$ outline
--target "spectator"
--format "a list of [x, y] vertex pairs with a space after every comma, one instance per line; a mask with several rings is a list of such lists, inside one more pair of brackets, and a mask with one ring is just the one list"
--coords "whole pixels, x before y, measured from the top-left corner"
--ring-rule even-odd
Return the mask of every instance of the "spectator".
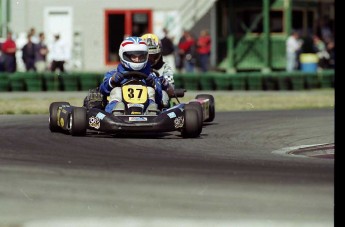
[[52, 60], [51, 67], [51, 72], [55, 72], [58, 68], [60, 72], [65, 72], [64, 65], [66, 61], [66, 47], [64, 43], [60, 38], [60, 36], [61, 35], [57, 34], [53, 37], [55, 38], [54, 42], [52, 46], [51, 55]]
[[31, 39], [32, 38], [31, 34], [28, 34], [27, 37], [27, 43], [23, 46], [22, 51], [22, 58], [25, 65], [26, 71], [36, 71], [35, 62], [35, 58], [36, 44], [33, 43]]
[[37, 44], [39, 41], [39, 39], [36, 35], [36, 30], [33, 26], [32, 29], [31, 27], [28, 33], [30, 36], [31, 34], [31, 42], [35, 44]]
[[333, 39], [331, 39], [327, 44], [327, 51], [329, 54], [329, 58], [330, 56], [328, 63], [328, 68], [334, 68], [335, 66], [335, 43]]
[[318, 34], [321, 39], [327, 42], [329, 40], [333, 37], [333, 33], [330, 25], [330, 21], [328, 17], [326, 16], [325, 16], [319, 20], [318, 30]]
[[318, 35], [314, 35], [313, 37], [314, 47], [319, 60], [318, 65], [321, 68], [325, 68], [327, 67], [327, 63], [329, 59], [329, 54], [327, 51], [325, 43], [322, 41]]
[[290, 72], [296, 70], [298, 67], [298, 53], [300, 49], [301, 45], [301, 43], [299, 39], [299, 34], [297, 31], [293, 31], [291, 35], [288, 38], [286, 42], [286, 59], [287, 57], [286, 71]]
[[177, 68], [179, 72], [183, 72], [182, 71], [184, 67], [184, 59], [185, 55], [183, 51], [180, 48], [180, 44], [184, 42], [185, 40], [185, 34], [188, 32], [185, 30], [184, 29], [183, 34], [180, 39], [178, 45], [177, 59], [176, 64], [176, 68]]
[[46, 57], [47, 59], [48, 50], [47, 46], [44, 41], [45, 40], [45, 36], [43, 32], [42, 31], [39, 35], [39, 41], [37, 45], [36, 44], [35, 57], [35, 66], [37, 71], [39, 72], [43, 72], [47, 70]]
[[0, 41], [0, 72], [4, 72], [5, 70], [4, 64], [5, 60], [4, 59], [4, 55], [3, 55], [1, 50], [2, 48], [1, 49], [2, 45], [2, 44]]
[[211, 38], [207, 29], [200, 31], [200, 35], [197, 41], [197, 52], [199, 60], [200, 67], [202, 72], [207, 72], [209, 67], [209, 60], [211, 49]]
[[183, 66], [186, 72], [193, 72], [196, 60], [195, 57], [195, 40], [189, 31], [184, 31], [183, 37], [181, 38], [179, 43], [178, 45], [181, 64], [183, 64], [179, 66], [181, 70]]
[[5, 71], [8, 72], [16, 72], [17, 67], [16, 56], [15, 57], [16, 51], [16, 45], [13, 39], [12, 38], [12, 32], [8, 32], [7, 34], [7, 38], [3, 44], [2, 45], [2, 52], [4, 56], [4, 61]]
[[163, 29], [164, 35], [164, 36], [161, 40], [162, 47], [162, 51], [163, 61], [167, 63], [171, 68], [174, 73], [176, 69], [175, 56], [175, 47], [171, 38], [168, 37], [168, 32], [166, 28]]

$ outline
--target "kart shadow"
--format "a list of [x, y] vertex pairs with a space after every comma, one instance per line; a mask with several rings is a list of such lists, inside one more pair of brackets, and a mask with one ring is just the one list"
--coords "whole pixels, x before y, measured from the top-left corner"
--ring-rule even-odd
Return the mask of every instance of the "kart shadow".
[[[110, 134], [99, 132], [87, 132], [86, 137], [97, 138], [126, 138], [131, 139], [129, 138], [138, 139], [165, 139], [163, 140], [172, 139], [184, 139], [180, 133], [178, 132], [172, 132], [152, 133], [126, 133]], [[202, 137], [207, 136], [209, 135], [205, 133], [200, 133], [202, 134], [198, 137], [194, 138], [191, 139], [202, 139]]]
[[88, 131], [86, 135], [87, 137], [100, 138], [126, 138], [145, 139], [153, 139], [166, 138], [170, 136], [177, 136], [172, 133], [162, 132], [164, 133], [146, 133], [148, 132], [140, 133], [136, 132], [128, 133], [120, 133], [112, 134], [100, 132], [96, 132]]

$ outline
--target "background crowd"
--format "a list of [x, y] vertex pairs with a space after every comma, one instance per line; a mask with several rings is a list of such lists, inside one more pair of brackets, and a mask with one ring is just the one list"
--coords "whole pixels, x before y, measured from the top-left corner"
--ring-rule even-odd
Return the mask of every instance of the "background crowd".
[[[45, 35], [42, 31], [37, 36], [34, 27], [27, 32], [26, 43], [22, 47], [18, 47], [13, 39], [13, 34], [8, 31], [7, 38], [0, 46], [0, 71], [9, 72], [17, 72], [17, 62], [22, 60], [26, 71], [42, 72], [47, 71], [55, 72], [57, 70], [64, 72], [65, 68], [64, 66], [67, 60], [67, 56], [65, 44], [61, 40], [59, 34], [55, 34], [53, 44], [49, 49], [45, 42]], [[201, 30], [199, 36], [196, 36], [189, 31], [185, 30], [176, 45], [174, 43], [174, 38], [169, 36], [168, 32], [165, 28], [163, 31], [164, 35], [161, 40], [162, 44], [162, 54], [165, 62], [169, 64], [175, 72], [185, 72], [189, 73], [194, 72], [206, 72], [210, 70], [211, 37], [207, 29]], [[317, 34], [309, 35], [302, 37], [298, 31], [294, 30], [286, 41], [286, 71], [293, 71], [301, 69], [300, 55], [304, 53], [312, 53], [317, 55], [318, 59], [318, 69], [334, 68], [335, 56], [335, 46], [334, 37], [330, 29], [326, 23], [322, 23]], [[16, 54], [17, 50], [21, 50], [21, 60]], [[50, 56], [48, 63], [48, 52]]]
[[299, 31], [295, 30], [293, 31], [286, 41], [286, 57], [287, 61], [286, 66], [286, 71], [300, 70], [302, 62], [300, 58], [301, 54], [315, 54], [317, 57], [317, 64], [318, 70], [323, 69], [330, 69], [334, 68], [335, 64], [335, 46], [334, 35], [331, 30], [329, 25], [327, 24], [327, 20], [321, 20], [320, 25], [318, 31], [314, 34], [310, 33], [302, 37]]
[[[6, 40], [2, 43], [0, 43], [0, 71], [12, 73], [17, 71], [18, 61], [22, 61], [25, 67], [25, 71], [42, 72], [49, 71], [54, 72], [58, 69], [61, 73], [65, 71], [64, 66], [66, 59], [67, 54], [65, 45], [61, 40], [59, 34], [55, 34], [54, 41], [52, 45], [49, 49], [45, 41], [45, 34], [42, 32], [40, 32], [37, 37], [35, 28], [31, 28], [26, 35], [26, 40], [23, 46], [21, 48], [15, 41], [12, 32], [8, 32]], [[21, 50], [21, 54], [19, 58], [17, 54], [16, 54], [18, 50]], [[48, 53], [50, 54], [50, 59], [48, 63]]]

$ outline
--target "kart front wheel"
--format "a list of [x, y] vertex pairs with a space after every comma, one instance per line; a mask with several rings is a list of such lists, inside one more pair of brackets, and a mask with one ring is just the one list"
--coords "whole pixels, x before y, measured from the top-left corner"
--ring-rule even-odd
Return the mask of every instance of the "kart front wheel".
[[50, 104], [49, 111], [49, 128], [51, 132], [58, 132], [62, 130], [62, 128], [58, 125], [58, 121], [59, 119], [57, 118], [58, 108], [64, 105], [70, 105], [70, 103], [66, 102], [53, 102]]
[[187, 104], [186, 103], [185, 109], [192, 109], [196, 110], [198, 116], [199, 122], [199, 132], [200, 130], [199, 134], [200, 134], [202, 129], [203, 123], [203, 109], [200, 103], [198, 102], [191, 102]]
[[74, 108], [73, 108], [70, 119], [70, 132], [72, 136], [84, 136], [86, 135], [87, 127], [87, 116], [86, 109], [82, 107], [76, 107]]
[[200, 125], [200, 120], [197, 111], [194, 109], [185, 109], [184, 114], [184, 125], [182, 129], [181, 134], [183, 138], [195, 138], [199, 136], [202, 130], [202, 125]]

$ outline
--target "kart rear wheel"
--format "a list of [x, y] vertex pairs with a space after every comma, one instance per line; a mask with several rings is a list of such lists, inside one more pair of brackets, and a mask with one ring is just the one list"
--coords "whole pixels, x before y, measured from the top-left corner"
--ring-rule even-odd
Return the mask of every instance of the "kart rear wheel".
[[184, 125], [182, 129], [181, 134], [183, 138], [195, 138], [199, 136], [201, 132], [202, 128], [202, 127], [200, 124], [200, 120], [198, 116], [197, 111], [194, 109], [185, 109], [184, 114]]
[[70, 132], [72, 136], [84, 136], [86, 135], [87, 125], [87, 113], [85, 108], [81, 107], [74, 107], [71, 114], [71, 120], [70, 118], [71, 123], [71, 127]]
[[62, 128], [58, 125], [58, 121], [57, 116], [58, 108], [63, 105], [70, 105], [70, 103], [66, 102], [53, 102], [50, 104], [49, 111], [49, 128], [51, 132], [57, 132], [62, 131]]
[[200, 94], [196, 96], [196, 99], [209, 99], [209, 118], [204, 121], [206, 122], [212, 122], [214, 120], [215, 116], [215, 101], [213, 96], [208, 94]]

